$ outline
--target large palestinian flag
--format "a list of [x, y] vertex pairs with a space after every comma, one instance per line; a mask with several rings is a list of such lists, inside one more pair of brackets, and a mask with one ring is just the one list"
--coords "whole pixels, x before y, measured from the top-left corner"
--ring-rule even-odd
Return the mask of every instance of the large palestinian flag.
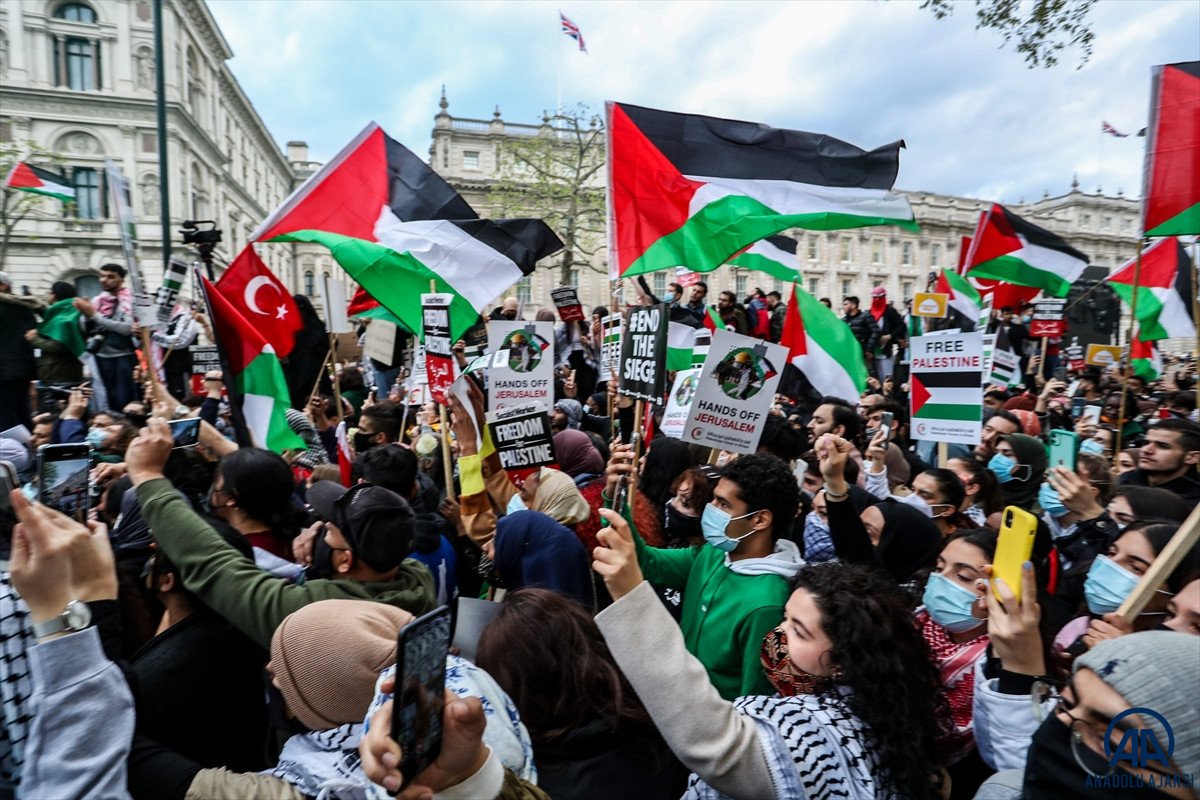
[[251, 241], [306, 241], [325, 245], [348, 274], [411, 330], [422, 332], [420, 294], [433, 291], [451, 293], [451, 337], [456, 338], [475, 322], [485, 306], [534, 269], [538, 260], [561, 249], [561, 241], [542, 220], [522, 219], [492, 221], [481, 219], [459, 194], [416, 155], [390, 137], [375, 122], [370, 124], [343, 150], [301, 186], [251, 234]]
[[765, 273], [786, 282], [798, 282], [801, 277], [796, 253], [798, 242], [788, 236], [776, 235], [756, 242], [727, 261], [731, 265]]
[[17, 162], [9, 172], [4, 183], [6, 187], [55, 198], [65, 202], [73, 202], [77, 193], [66, 177], [49, 170], [22, 162]]
[[997, 203], [981, 214], [965, 262], [965, 275], [976, 278], [988, 278], [1023, 286], [1040, 288], [1049, 296], [1066, 298], [1072, 284], [1081, 277], [1088, 264], [1088, 257], [1068, 244], [1065, 239], [1025, 220]]
[[612, 102], [607, 103], [610, 273], [614, 279], [683, 266], [698, 272], [712, 271], [749, 245], [791, 227], [826, 230], [888, 224], [917, 229], [907, 198], [891, 190], [898, 171], [900, 141], [869, 151], [824, 135], [769, 127], [761, 124], [655, 110]]
[[1182, 243], [1173, 236], [1161, 240], [1143, 252], [1139, 271], [1136, 257], [1106, 278], [1110, 286], [1132, 309], [1136, 292], [1136, 313], [1140, 338], [1146, 342], [1175, 337], [1194, 337], [1196, 331], [1193, 316], [1193, 300], [1195, 296], [1194, 267]]
[[1143, 236], [1156, 236], [1200, 234], [1200, 61], [1154, 66], [1152, 75], [1151, 120], [1148, 126], [1143, 189]]
[[789, 298], [780, 344], [789, 349], [788, 359], [807, 379], [816, 391], [823, 396], [840, 397], [854, 404], [865, 389], [867, 377], [862, 348], [847, 324], [815, 297], [794, 284], [793, 293]]

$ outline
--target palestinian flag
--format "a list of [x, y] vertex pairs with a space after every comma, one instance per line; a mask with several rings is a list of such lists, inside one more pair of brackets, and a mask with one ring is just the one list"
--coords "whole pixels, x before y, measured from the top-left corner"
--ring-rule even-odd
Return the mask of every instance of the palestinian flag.
[[982, 213], [974, 233], [966, 260], [965, 274], [974, 278], [988, 278], [1022, 286], [1040, 288], [1047, 296], [1066, 297], [1072, 284], [1080, 278], [1088, 263], [1088, 257], [1072, 247], [1061, 237], [1024, 220], [998, 204]]
[[982, 297], [966, 278], [955, 272], [943, 268], [937, 280], [935, 292], [948, 294], [948, 307], [952, 313], [957, 316], [958, 327], [965, 332], [973, 331], [981, 318], [983, 304]]
[[1143, 252], [1139, 272], [1136, 257], [1106, 278], [1110, 286], [1132, 309], [1136, 293], [1136, 313], [1140, 337], [1147, 342], [1176, 337], [1194, 337], [1196, 332], [1193, 316], [1193, 300], [1195, 296], [1194, 267], [1182, 243], [1177, 238], [1169, 237], [1161, 240]]
[[811, 294], [793, 284], [793, 293], [789, 299], [780, 344], [789, 349], [788, 360], [802, 373], [816, 391], [823, 396], [839, 397], [855, 403], [866, 387], [867, 373], [861, 346], [846, 323]]
[[715, 306], [707, 306], [705, 317], [701, 320], [703, 325], [711, 334], [717, 330], [723, 330], [728, 328], [720, 317]]
[[80, 312], [74, 308], [72, 297], [54, 302], [42, 313], [43, 321], [38, 330], [40, 336], [60, 342], [74, 357], [79, 358], [84, 354], [86, 347], [80, 323]]
[[197, 270], [195, 278], [201, 287], [209, 309], [215, 339], [222, 357], [222, 365], [234, 415], [235, 427], [245, 428], [240, 433], [248, 444], [280, 453], [286, 450], [307, 448], [304, 441], [289, 428], [285, 415], [290, 403], [286, 380], [275, 352], [258, 331], [237, 310], [222, 293]]
[[609, 241], [611, 278], [617, 279], [680, 266], [699, 272], [712, 271], [749, 245], [789, 228], [828, 230], [890, 224], [917, 230], [909, 202], [892, 188], [898, 171], [900, 140], [869, 152], [822, 134], [771, 128], [761, 124], [655, 110], [611, 102], [606, 104], [608, 130]]
[[796, 282], [800, 280], [799, 263], [796, 256], [797, 240], [785, 236], [777, 235], [758, 241], [729, 260], [730, 265], [765, 273], [786, 282]]
[[910, 375], [911, 416], [915, 419], [949, 420], [975, 422], [980, 420], [982, 395], [977, 371], [948, 372], [924, 372], [919, 375], [915, 373]]
[[1134, 375], [1140, 377], [1147, 382], [1155, 380], [1162, 374], [1163, 364], [1161, 353], [1155, 342], [1143, 339], [1141, 335], [1142, 331], [1139, 327], [1132, 341], [1129, 352], [1130, 364]]
[[667, 371], [678, 371], [689, 369], [692, 365], [692, 357], [698, 328], [685, 322], [670, 320], [668, 326]]
[[462, 197], [416, 155], [391, 138], [375, 123], [371, 123], [343, 150], [303, 184], [252, 234], [251, 241], [300, 241], [324, 244], [347, 273], [383, 306], [400, 318], [409, 330], [422, 331], [420, 295], [431, 291], [451, 293], [451, 335], [455, 340], [474, 323], [485, 306], [534, 269], [538, 260], [561, 249], [562, 243], [542, 220], [526, 219], [493, 221], [481, 219]]
[[1154, 66], [1152, 75], [1151, 120], [1148, 127], [1143, 186], [1143, 237], [1200, 234], [1200, 61]]
[[17, 162], [9, 172], [4, 183], [5, 187], [56, 198], [65, 203], [74, 201], [76, 194], [74, 188], [66, 177], [49, 170], [22, 162]]

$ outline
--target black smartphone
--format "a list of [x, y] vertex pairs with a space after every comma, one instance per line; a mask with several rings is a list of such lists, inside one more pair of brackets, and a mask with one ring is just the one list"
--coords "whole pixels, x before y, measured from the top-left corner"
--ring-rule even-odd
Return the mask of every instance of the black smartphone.
[[89, 444], [72, 444], [43, 445], [38, 448], [37, 467], [40, 502], [83, 524], [87, 521], [89, 489], [89, 473], [92, 465]]
[[8, 560], [10, 557], [12, 533], [16, 523], [16, 518], [12, 508], [9, 493], [20, 486], [15, 470], [9, 461], [0, 461], [0, 571], [9, 572]]
[[1071, 415], [1071, 419], [1078, 420], [1082, 414], [1087, 401], [1083, 396], [1072, 397]]
[[399, 633], [398, 643], [397, 686], [393, 711], [392, 738], [402, 747], [400, 770], [405, 786], [437, 759], [442, 743], [446, 661], [452, 638], [452, 616], [449, 606], [442, 606], [407, 624]]
[[200, 425], [201, 421], [199, 417], [174, 420], [167, 422], [171, 429], [174, 441], [174, 449], [193, 448], [199, 443]]
[[879, 428], [886, 431], [884, 442], [885, 445], [891, 441], [893, 433], [894, 416], [894, 412], [882, 412], [880, 416], [880, 421]]

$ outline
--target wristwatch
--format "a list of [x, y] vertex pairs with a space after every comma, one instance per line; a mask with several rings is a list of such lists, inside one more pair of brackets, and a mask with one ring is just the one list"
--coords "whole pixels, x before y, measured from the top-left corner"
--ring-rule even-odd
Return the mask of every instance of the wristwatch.
[[92, 618], [90, 607], [83, 601], [77, 599], [69, 601], [64, 611], [58, 616], [34, 625], [33, 630], [34, 636], [38, 639], [65, 631], [70, 632], [82, 631], [91, 624]]

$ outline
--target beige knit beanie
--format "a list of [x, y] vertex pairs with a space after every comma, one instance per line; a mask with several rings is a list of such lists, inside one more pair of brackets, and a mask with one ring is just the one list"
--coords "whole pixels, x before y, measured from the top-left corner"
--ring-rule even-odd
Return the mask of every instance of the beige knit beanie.
[[383, 603], [352, 600], [327, 600], [308, 605], [287, 616], [276, 629], [271, 642], [271, 670], [289, 709], [305, 727], [315, 731], [330, 729], [348, 723], [361, 722], [373, 698], [374, 686], [380, 672], [396, 662], [398, 631], [414, 619], [411, 613]]

